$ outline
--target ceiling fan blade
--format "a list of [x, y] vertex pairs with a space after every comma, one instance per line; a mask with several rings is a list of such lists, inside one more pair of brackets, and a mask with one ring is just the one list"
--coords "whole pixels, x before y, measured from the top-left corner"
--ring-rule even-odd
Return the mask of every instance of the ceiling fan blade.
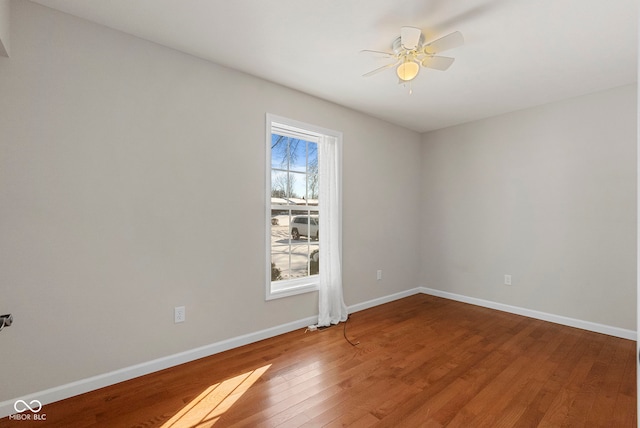
[[373, 70], [367, 73], [363, 74], [363, 77], [368, 77], [383, 71], [394, 66], [398, 64], [398, 62], [394, 62], [392, 63], [391, 63]]
[[380, 51], [364, 49], [365, 50], [361, 50], [360, 53], [369, 53], [386, 57], [394, 57], [394, 54], [392, 53]]
[[421, 61], [421, 63], [424, 67], [437, 70], [444, 71], [448, 69], [452, 65], [455, 60], [455, 58], [439, 56], [430, 56]]
[[458, 47], [464, 44], [464, 39], [463, 35], [458, 31], [449, 34], [429, 43], [424, 46], [424, 52], [428, 54], [433, 54], [441, 52]]
[[420, 41], [420, 37], [422, 33], [419, 28], [405, 26], [401, 28], [401, 45], [407, 50], [411, 50], [415, 49], [418, 45]]

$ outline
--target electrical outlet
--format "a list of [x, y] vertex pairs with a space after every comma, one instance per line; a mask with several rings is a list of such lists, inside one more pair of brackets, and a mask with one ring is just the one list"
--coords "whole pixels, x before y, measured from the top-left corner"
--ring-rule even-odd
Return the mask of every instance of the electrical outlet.
[[382, 280], [382, 270], [377, 270], [377, 278], [378, 282], [380, 280]]
[[504, 284], [507, 285], [512, 285], [512, 276], [510, 275], [505, 274], [504, 277]]
[[186, 313], [184, 305], [179, 307], [175, 307], [174, 310], [174, 323], [180, 323], [185, 322], [186, 318]]

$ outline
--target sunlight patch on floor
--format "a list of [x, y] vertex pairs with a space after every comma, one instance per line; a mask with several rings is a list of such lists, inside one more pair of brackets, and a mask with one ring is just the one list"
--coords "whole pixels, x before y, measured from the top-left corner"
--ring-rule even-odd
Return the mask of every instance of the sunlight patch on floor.
[[226, 411], [269, 369], [271, 365], [266, 365], [259, 368], [210, 386], [197, 397], [189, 403], [168, 421], [161, 428], [206, 427], [212, 427]]

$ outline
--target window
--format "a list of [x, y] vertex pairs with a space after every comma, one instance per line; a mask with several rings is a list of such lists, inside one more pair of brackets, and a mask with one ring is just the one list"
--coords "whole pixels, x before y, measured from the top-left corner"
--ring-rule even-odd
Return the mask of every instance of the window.
[[320, 230], [322, 226], [319, 215], [320, 203], [320, 187], [318, 146], [327, 131], [320, 128], [272, 115], [267, 115], [267, 220], [267, 287], [266, 298], [271, 299], [316, 290], [319, 282], [319, 264]]

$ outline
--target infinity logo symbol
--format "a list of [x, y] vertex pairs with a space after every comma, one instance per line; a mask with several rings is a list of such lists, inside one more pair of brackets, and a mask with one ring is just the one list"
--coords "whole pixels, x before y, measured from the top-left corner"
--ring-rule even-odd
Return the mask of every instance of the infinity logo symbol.
[[[42, 409], [42, 405], [40, 401], [36, 400], [32, 400], [29, 404], [23, 400], [17, 400], [14, 404], [14, 409], [17, 413], [21, 413], [27, 411], [25, 410], [29, 410], [32, 412], [37, 413]], [[19, 405], [20, 404], [23, 406], [20, 410]]]

